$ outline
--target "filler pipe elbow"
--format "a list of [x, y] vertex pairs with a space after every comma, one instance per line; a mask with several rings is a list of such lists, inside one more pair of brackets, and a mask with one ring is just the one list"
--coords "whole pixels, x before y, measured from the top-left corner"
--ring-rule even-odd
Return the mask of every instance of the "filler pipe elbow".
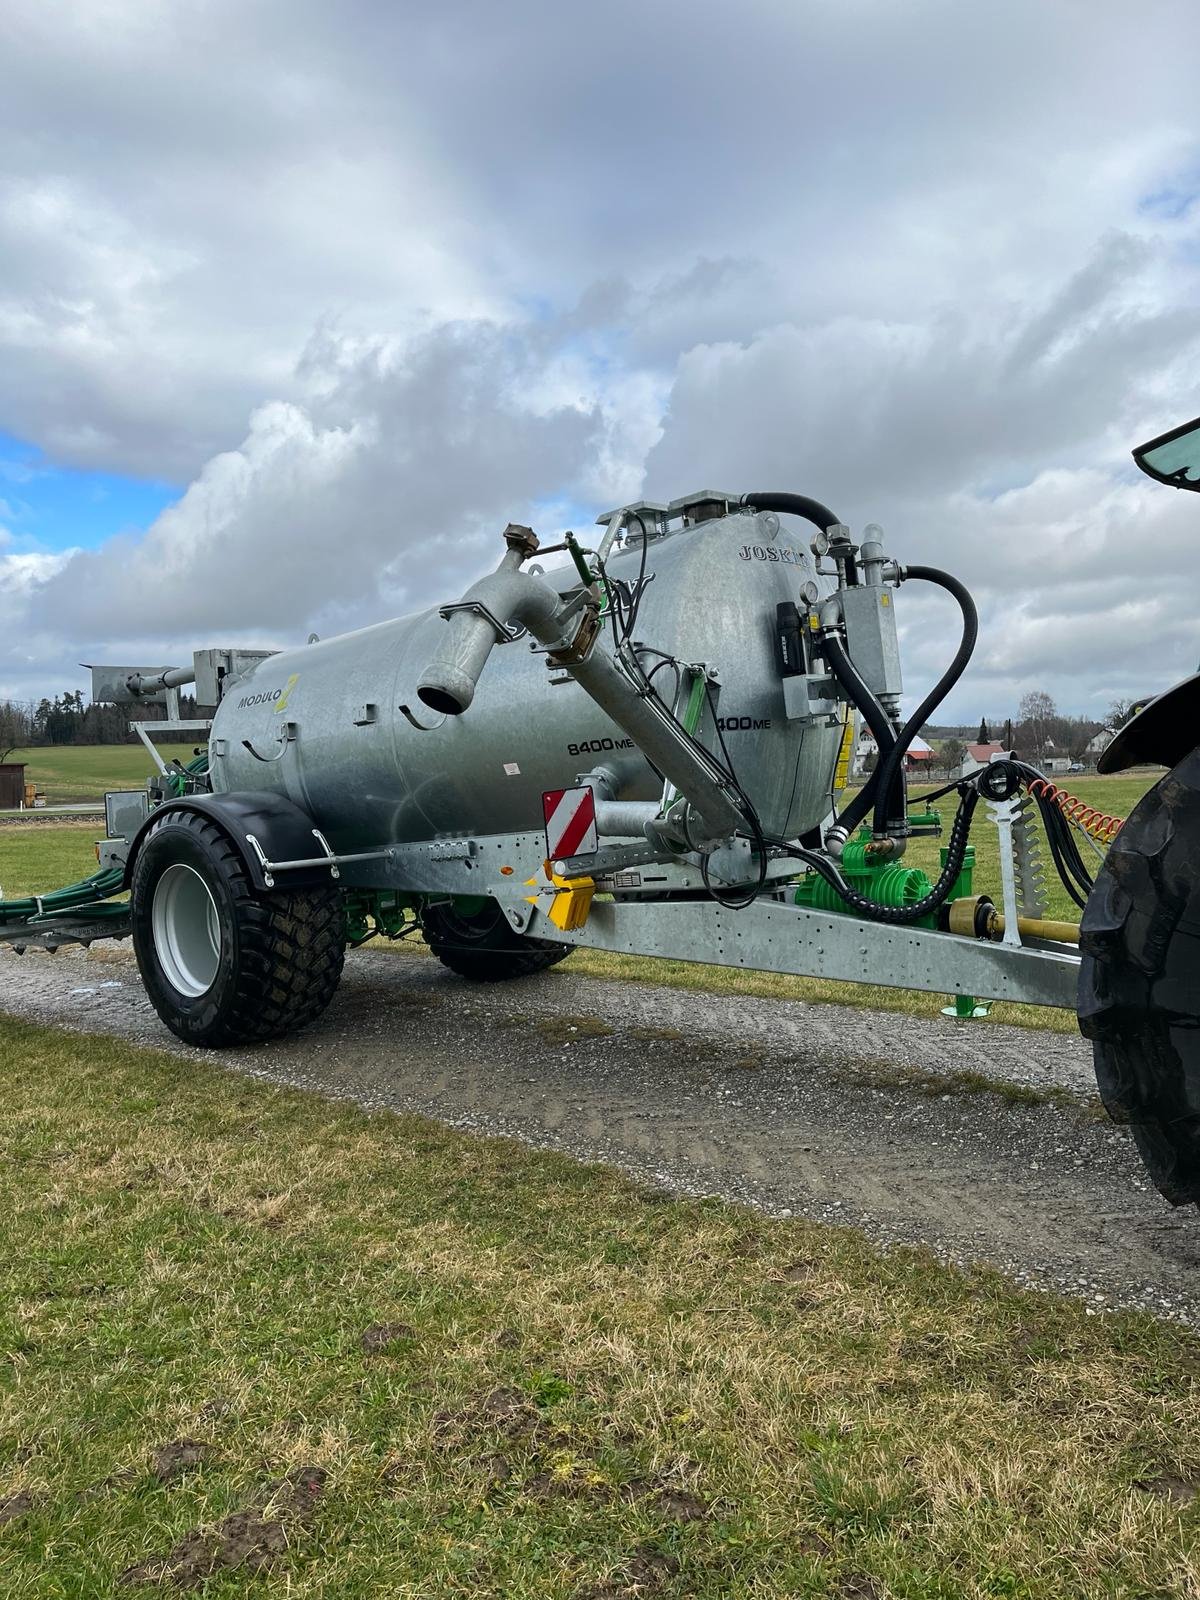
[[447, 617], [447, 627], [441, 648], [427, 667], [417, 690], [420, 700], [434, 711], [457, 716], [466, 711], [472, 702], [479, 677], [497, 639], [495, 625], [484, 615], [464, 609]]
[[[526, 627], [549, 653], [549, 660], [569, 672], [595, 702], [627, 735], [688, 804], [692, 812], [683, 829], [687, 848], [703, 848], [736, 832], [744, 819], [714, 764], [685, 743], [670, 716], [653, 697], [642, 694], [606, 651], [594, 648], [594, 629], [589, 637], [585, 618], [543, 580], [519, 570], [521, 562], [538, 548], [532, 530], [510, 527], [504, 535], [509, 547], [497, 570], [470, 587], [460, 603], [442, 608], [448, 622], [442, 646], [423, 674], [417, 690], [420, 700], [433, 710], [459, 716], [471, 705], [479, 676], [494, 646], [516, 622]], [[656, 819], [639, 818], [647, 831], [664, 829]]]
[[520, 571], [521, 563], [539, 547], [532, 530], [510, 524], [504, 535], [509, 547], [495, 572], [476, 582], [456, 605], [441, 608], [447, 623], [441, 647], [423, 673], [417, 692], [421, 701], [435, 711], [457, 716], [466, 711], [472, 703], [478, 680], [494, 646], [509, 635], [509, 626], [525, 626], [539, 637], [549, 629], [558, 637], [553, 626], [562, 598], [540, 579]]

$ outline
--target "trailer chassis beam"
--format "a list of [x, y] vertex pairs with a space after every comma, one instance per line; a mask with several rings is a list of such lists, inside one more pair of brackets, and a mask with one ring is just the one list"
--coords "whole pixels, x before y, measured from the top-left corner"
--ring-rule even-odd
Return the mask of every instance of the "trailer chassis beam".
[[128, 937], [132, 931], [129, 914], [90, 919], [84, 914], [59, 913], [41, 920], [20, 923], [0, 924], [0, 947], [10, 946], [20, 955], [28, 949], [43, 949], [51, 953], [63, 947], [78, 943], [87, 946], [102, 940], [118, 940]]
[[700, 901], [636, 903], [594, 901], [585, 925], [566, 932], [553, 925], [539, 903], [522, 929], [525, 934], [590, 948], [770, 972], [1075, 1009], [1079, 957], [1075, 951], [1047, 944], [1014, 947], [916, 927], [901, 927], [764, 900], [739, 911]]
[[[594, 900], [584, 925], [567, 931], [549, 921], [554, 890], [543, 874], [544, 835], [534, 833], [447, 838], [395, 845], [385, 861], [349, 865], [342, 870], [347, 886], [388, 886], [425, 897], [489, 896], [499, 902], [515, 932], [602, 950], [753, 970], [1074, 1009], [1079, 957], [1075, 948], [1043, 941], [1013, 945], [800, 907], [766, 893], [746, 909], [733, 910], [701, 898]], [[699, 874], [692, 863], [660, 867], [662, 891], [695, 895]], [[577, 872], [583, 858], [570, 863]]]

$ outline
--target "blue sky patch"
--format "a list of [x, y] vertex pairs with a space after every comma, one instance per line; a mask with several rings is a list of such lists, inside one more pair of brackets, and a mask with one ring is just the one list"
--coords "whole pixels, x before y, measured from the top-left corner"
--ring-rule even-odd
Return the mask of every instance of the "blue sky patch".
[[181, 486], [134, 478], [115, 473], [60, 467], [48, 460], [37, 447], [0, 432], [0, 526], [11, 536], [11, 540], [0, 539], [0, 547], [12, 550], [61, 550], [73, 547], [95, 548], [116, 534], [143, 531], [183, 492]]
[[1166, 221], [1176, 221], [1185, 217], [1197, 200], [1200, 184], [1194, 180], [1182, 185], [1165, 187], [1142, 197], [1138, 203], [1138, 209], [1142, 214]]

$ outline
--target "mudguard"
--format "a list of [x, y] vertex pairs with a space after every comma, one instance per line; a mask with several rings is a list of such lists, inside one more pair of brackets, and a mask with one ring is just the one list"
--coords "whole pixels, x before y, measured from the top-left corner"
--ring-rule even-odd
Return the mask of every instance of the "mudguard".
[[313, 820], [302, 808], [283, 796], [254, 792], [229, 792], [189, 796], [169, 801], [153, 809], [132, 840], [124, 874], [124, 887], [129, 889], [136, 857], [149, 829], [165, 815], [183, 812], [198, 813], [211, 819], [225, 831], [242, 860], [257, 890], [263, 893], [328, 885], [332, 879], [328, 866], [294, 869], [277, 876], [269, 885], [260, 856], [248, 839], [252, 834], [268, 861], [306, 860], [323, 854], [322, 846], [314, 834]]
[[1126, 722], [1100, 757], [1096, 766], [1101, 774], [1111, 774], [1139, 764], [1157, 764], [1172, 769], [1200, 743], [1200, 672], [1141, 705], [1132, 718]]

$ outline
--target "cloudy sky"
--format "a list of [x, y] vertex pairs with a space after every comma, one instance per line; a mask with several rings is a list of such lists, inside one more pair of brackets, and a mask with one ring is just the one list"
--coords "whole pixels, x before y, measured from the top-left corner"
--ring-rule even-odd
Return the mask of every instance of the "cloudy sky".
[[[899, 555], [951, 567], [976, 591], [985, 625], [976, 664], [948, 711], [1003, 716], [1029, 688], [1047, 688], [1065, 709], [1101, 713], [1114, 697], [1161, 687], [1200, 660], [1200, 499], [1154, 485], [1131, 468], [1130, 446], [1200, 411], [1200, 13], [1176, 0], [1013, 0], [987, 7], [946, 0], [608, 0], [606, 4], [387, 0], [85, 0], [69, 8], [2, 0], [0, 31], [0, 693], [24, 698], [83, 683], [78, 660], [172, 661], [207, 643], [287, 644], [451, 598], [496, 556], [498, 530], [512, 518], [550, 536], [630, 498], [672, 498], [697, 486], [797, 488], [830, 503], [852, 526], [878, 520]], [[919, 693], [950, 650], [948, 606], [912, 587], [903, 594], [909, 683]]]

